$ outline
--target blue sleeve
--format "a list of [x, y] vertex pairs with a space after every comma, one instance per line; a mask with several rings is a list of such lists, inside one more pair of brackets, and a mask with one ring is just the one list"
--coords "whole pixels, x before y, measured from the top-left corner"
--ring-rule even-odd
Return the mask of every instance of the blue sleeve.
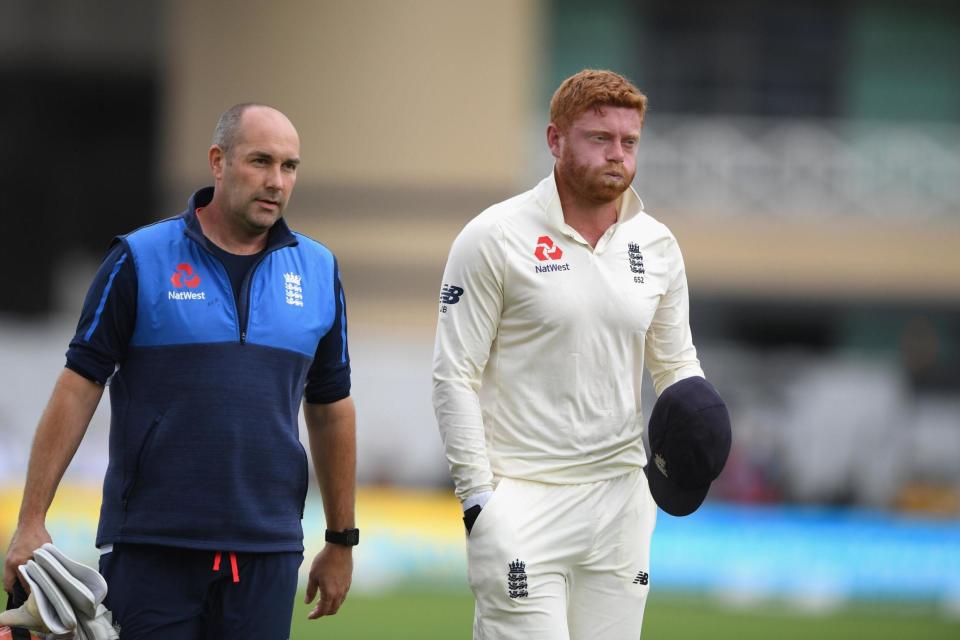
[[335, 321], [333, 325], [318, 343], [313, 362], [308, 372], [305, 394], [305, 400], [310, 403], [327, 404], [349, 397], [351, 388], [349, 354], [347, 342], [347, 327], [345, 299], [339, 275], [339, 267], [335, 261], [334, 270]]
[[77, 329], [66, 354], [66, 367], [98, 384], [104, 384], [113, 373], [117, 364], [125, 358], [128, 343], [133, 332], [136, 317], [137, 285], [136, 271], [129, 253], [123, 242], [116, 242], [99, 268], [86, 296]]

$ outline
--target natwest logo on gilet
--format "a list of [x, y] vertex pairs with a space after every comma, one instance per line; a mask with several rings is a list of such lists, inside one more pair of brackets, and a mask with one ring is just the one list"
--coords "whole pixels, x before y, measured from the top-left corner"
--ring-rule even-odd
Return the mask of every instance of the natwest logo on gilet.
[[555, 246], [554, 241], [548, 236], [544, 235], [537, 238], [537, 245], [533, 253], [539, 261], [558, 260], [563, 256], [563, 251], [559, 246]]
[[200, 280], [199, 274], [195, 274], [192, 266], [186, 262], [178, 264], [174, 273], [171, 277], [171, 282], [174, 288], [179, 289], [185, 287], [193, 289], [200, 285]]
[[205, 300], [205, 292], [186, 291], [182, 291], [183, 288], [191, 289], [195, 289], [200, 285], [201, 279], [189, 263], [178, 263], [176, 268], [170, 279], [172, 286], [181, 291], [168, 291], [168, 300]]

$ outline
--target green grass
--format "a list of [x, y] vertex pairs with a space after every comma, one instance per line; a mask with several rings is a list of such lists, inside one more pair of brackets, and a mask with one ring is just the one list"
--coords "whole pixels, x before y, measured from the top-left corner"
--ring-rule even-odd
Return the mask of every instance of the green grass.
[[312, 608], [303, 604], [303, 594], [301, 593], [295, 610], [290, 640], [313, 638], [336, 640], [368, 639], [373, 640], [470, 640], [472, 634], [473, 600], [468, 590], [447, 592], [431, 592], [392, 593], [380, 595], [351, 593], [337, 615], [309, 621], [306, 616]]
[[828, 613], [803, 612], [785, 605], [759, 604], [748, 609], [725, 607], [712, 600], [653, 592], [645, 614], [644, 637], [659, 640], [709, 638], [713, 640], [831, 640], [868, 638], [872, 640], [927, 640], [960, 638], [960, 620], [946, 617], [932, 605], [916, 606], [894, 603], [853, 604]]
[[[706, 598], [653, 592], [646, 609], [643, 638], [657, 640], [682, 640], [708, 638], [712, 640], [831, 640], [868, 638], [872, 640], [927, 640], [960, 638], [960, 620], [947, 618], [932, 606], [911, 606], [900, 604], [863, 604], [853, 605], [828, 613], [805, 613], [783, 605], [767, 604], [749, 608], [728, 608]], [[305, 618], [310, 608], [302, 604], [302, 595], [295, 611], [291, 639], [324, 638], [340, 640], [470, 640], [474, 602], [467, 591], [459, 589], [444, 593], [413, 591], [378, 595], [352, 594], [336, 616], [310, 621]]]

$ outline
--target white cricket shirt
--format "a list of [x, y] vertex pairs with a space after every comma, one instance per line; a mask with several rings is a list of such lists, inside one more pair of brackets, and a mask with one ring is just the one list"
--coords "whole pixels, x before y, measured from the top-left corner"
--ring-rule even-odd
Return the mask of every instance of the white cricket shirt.
[[623, 194], [618, 219], [592, 248], [577, 231], [565, 223], [553, 174], [531, 190], [491, 207], [469, 222], [453, 243], [443, 278], [433, 368], [433, 402], [458, 498], [462, 499], [493, 488], [494, 478], [509, 477], [557, 484], [586, 483], [617, 477], [647, 463], [641, 437], [644, 426], [640, 395], [644, 362], [650, 371], [658, 394], [669, 385], [684, 378], [703, 375], [690, 334], [686, 275], [678, 243], [667, 228], [642, 211], [642, 203], [632, 187]]

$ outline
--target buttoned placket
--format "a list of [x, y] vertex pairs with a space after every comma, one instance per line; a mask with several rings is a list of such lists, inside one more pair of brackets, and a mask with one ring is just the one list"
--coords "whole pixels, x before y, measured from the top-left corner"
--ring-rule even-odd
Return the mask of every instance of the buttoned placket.
[[[604, 233], [598, 240], [596, 246], [592, 247], [579, 232], [565, 221], [560, 200], [557, 194], [547, 206], [548, 218], [556, 224], [562, 234], [582, 245], [588, 250], [592, 261], [595, 256], [602, 255], [618, 229], [622, 221], [643, 210], [642, 200], [629, 188], [623, 195], [616, 220]], [[636, 211], [631, 212], [626, 210], [631, 205], [631, 200], [636, 200]]]

